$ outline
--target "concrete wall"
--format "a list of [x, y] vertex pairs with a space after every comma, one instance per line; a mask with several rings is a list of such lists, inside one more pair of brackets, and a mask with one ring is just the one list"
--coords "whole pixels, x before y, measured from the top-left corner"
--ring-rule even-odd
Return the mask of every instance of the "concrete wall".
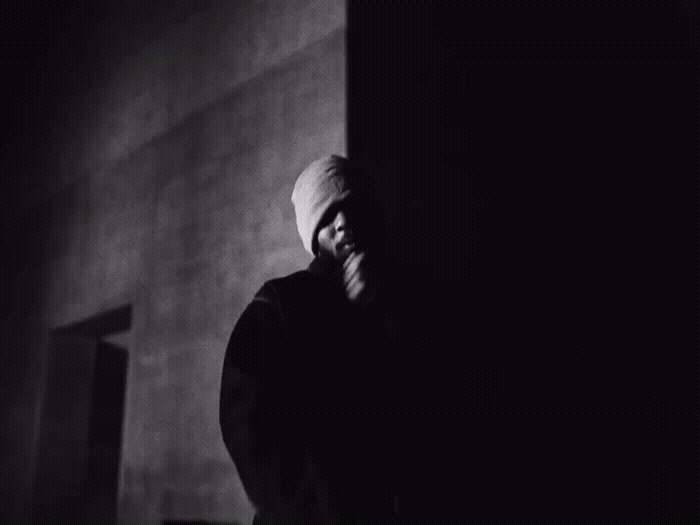
[[295, 178], [311, 160], [329, 152], [345, 153], [345, 10], [344, 1], [269, 1], [219, 2], [164, 30], [159, 36], [74, 100], [69, 119], [60, 124], [55, 145], [61, 170], [47, 183], [45, 196], [51, 219], [43, 315], [44, 329], [62, 326], [128, 303], [133, 305], [132, 331], [117, 338], [130, 352], [127, 386], [119, 503], [120, 520], [128, 524], [192, 519], [248, 523], [253, 514], [219, 432], [218, 407], [220, 376], [226, 343], [239, 314], [265, 280], [300, 269], [310, 261], [298, 237], [290, 197]]

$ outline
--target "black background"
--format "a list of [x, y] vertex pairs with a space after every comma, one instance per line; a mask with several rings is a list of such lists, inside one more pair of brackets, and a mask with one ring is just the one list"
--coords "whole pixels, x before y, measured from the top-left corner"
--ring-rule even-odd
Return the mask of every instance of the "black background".
[[[394, 263], [397, 294], [404, 298], [406, 324], [420, 329], [427, 342], [427, 355], [414, 360], [426, 377], [416, 418], [424, 422], [420, 460], [427, 515], [475, 522], [566, 521], [683, 522], [696, 519], [698, 508], [684, 474], [698, 480], [681, 453], [678, 434], [697, 414], [697, 380], [681, 381], [677, 358], [696, 353], [679, 328], [684, 298], [697, 305], [697, 288], [679, 285], [678, 231], [696, 225], [696, 213], [684, 215], [683, 198], [697, 208], [696, 165], [697, 137], [697, 9], [684, 2], [653, 8], [636, 5], [622, 9], [579, 3], [486, 3], [453, 8], [440, 4], [392, 9], [367, 2], [349, 2], [349, 154], [380, 173], [395, 212], [389, 229], [396, 259]], [[686, 404], [693, 408], [689, 420], [679, 415]], [[410, 347], [412, 332], [406, 329], [406, 347]], [[483, 387], [472, 387], [480, 376]]]

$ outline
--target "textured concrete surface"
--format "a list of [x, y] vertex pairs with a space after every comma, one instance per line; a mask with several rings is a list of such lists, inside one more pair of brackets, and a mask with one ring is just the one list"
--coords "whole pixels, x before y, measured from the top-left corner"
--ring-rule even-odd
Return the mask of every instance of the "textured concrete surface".
[[[134, 152], [146, 142], [166, 133], [196, 112], [218, 100], [238, 85], [257, 76], [345, 24], [345, 2], [341, 0], [326, 1], [320, 0], [261, 0], [237, 2], [219, 1], [204, 2], [208, 7], [192, 13], [185, 22], [175, 23], [177, 19], [161, 29], [162, 37], [144, 44], [141, 52], [126, 60], [112, 59], [112, 69], [98, 78], [93, 89], [75, 96], [66, 119], [57, 126], [58, 155], [62, 173], [70, 179], [107, 166]], [[46, 191], [53, 192], [62, 180], [47, 184]]]
[[188, 519], [248, 523], [253, 513], [222, 440], [218, 424], [219, 381], [226, 343], [239, 314], [265, 280], [302, 268], [310, 261], [297, 235], [290, 196], [296, 175], [313, 159], [330, 152], [345, 153], [345, 44], [344, 3], [297, 0], [220, 3], [194, 14], [184, 22], [165, 29], [163, 35], [114, 71], [106, 82], [83, 96], [71, 121], [63, 124], [70, 138], [61, 145], [62, 176], [46, 191], [53, 192], [48, 275], [50, 284], [45, 296], [44, 325], [58, 327], [126, 303], [134, 304], [132, 331], [115, 338], [130, 351], [118, 513], [123, 523], [150, 523]]

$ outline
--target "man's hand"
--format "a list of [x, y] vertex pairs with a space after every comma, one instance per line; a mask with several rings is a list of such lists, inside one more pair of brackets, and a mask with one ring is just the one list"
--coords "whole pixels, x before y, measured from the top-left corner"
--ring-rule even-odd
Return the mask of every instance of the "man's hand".
[[367, 301], [373, 297], [374, 293], [372, 283], [371, 272], [365, 260], [365, 252], [358, 253], [352, 252], [346, 259], [343, 264], [343, 277], [348, 299], [352, 302], [361, 301]]

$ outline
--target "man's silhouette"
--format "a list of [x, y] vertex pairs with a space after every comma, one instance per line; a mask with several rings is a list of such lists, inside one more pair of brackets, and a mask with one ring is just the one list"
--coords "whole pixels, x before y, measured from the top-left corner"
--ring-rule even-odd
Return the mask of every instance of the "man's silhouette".
[[401, 375], [397, 366], [395, 309], [389, 300], [378, 242], [383, 232], [377, 208], [346, 158], [334, 155], [314, 161], [297, 179], [292, 196], [299, 233], [305, 248], [315, 257], [307, 269], [265, 283], [238, 319], [227, 347], [222, 378], [220, 416], [223, 437], [247, 493], [257, 512], [254, 523], [316, 524], [397, 523], [400, 519], [404, 423]]

